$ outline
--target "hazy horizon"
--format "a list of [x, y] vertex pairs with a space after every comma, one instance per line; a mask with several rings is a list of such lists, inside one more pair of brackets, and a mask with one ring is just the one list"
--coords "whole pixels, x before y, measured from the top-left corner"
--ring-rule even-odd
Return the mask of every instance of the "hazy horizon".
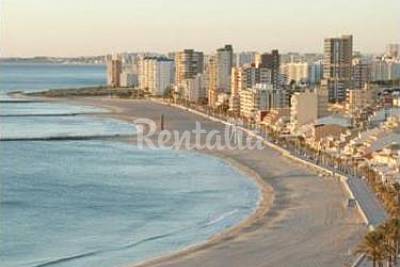
[[235, 51], [257, 51], [262, 52], [277, 48], [282, 52], [321, 53], [323, 48], [323, 38], [346, 34], [354, 34], [354, 50], [366, 53], [382, 53], [388, 43], [400, 43], [400, 17], [398, 13], [400, 9], [400, 2], [393, 0], [380, 1], [376, 0], [327, 0], [323, 1], [311, 0], [300, 1], [292, 0], [271, 1], [253, 0], [242, 3], [234, 3], [228, 0], [213, 1], [165, 0], [116, 0], [112, 1], [96, 0], [3, 0], [1, 4], [1, 57], [32, 57], [39, 56], [60, 57], [97, 56], [117, 52], [155, 52], [166, 53], [191, 48], [209, 53], [228, 43], [233, 45]]

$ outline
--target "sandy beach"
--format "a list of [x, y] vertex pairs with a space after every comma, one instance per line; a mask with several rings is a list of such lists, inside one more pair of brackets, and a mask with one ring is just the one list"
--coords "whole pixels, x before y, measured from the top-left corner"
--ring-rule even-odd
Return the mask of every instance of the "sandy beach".
[[[226, 266], [351, 266], [356, 257], [351, 253], [367, 230], [358, 211], [347, 207], [347, 196], [341, 182], [331, 177], [319, 177], [316, 172], [282, 156], [271, 148], [266, 147], [261, 150], [244, 150], [200, 151], [225, 159], [226, 161], [255, 179], [260, 187], [263, 197], [256, 212], [239, 225], [213, 237], [207, 242], [164, 257], [157, 258], [135, 266], [145, 267], [150, 266], [186, 266], [205, 266], [209, 267]], [[135, 118], [148, 118], [159, 122], [161, 113], [165, 115], [165, 129], [182, 131], [194, 128], [194, 122], [198, 120], [207, 131], [214, 129], [222, 131], [224, 126], [220, 123], [214, 122], [194, 114], [175, 108], [147, 101], [114, 99], [113, 98], [89, 98], [69, 99], [72, 103], [108, 108], [115, 111], [107, 116], [132, 122]]]

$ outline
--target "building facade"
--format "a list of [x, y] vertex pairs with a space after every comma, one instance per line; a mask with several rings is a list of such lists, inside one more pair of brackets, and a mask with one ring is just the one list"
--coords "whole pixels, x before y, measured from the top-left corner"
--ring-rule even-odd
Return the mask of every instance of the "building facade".
[[107, 71], [107, 85], [114, 88], [122, 86], [121, 85], [120, 78], [122, 71], [122, 59], [120, 55], [109, 55], [106, 57]]
[[260, 67], [269, 69], [271, 72], [272, 82], [274, 89], [278, 89], [280, 82], [279, 84], [280, 76], [280, 55], [278, 50], [272, 50], [271, 53], [265, 53], [261, 55], [261, 60]]
[[181, 84], [183, 88], [183, 98], [187, 101], [193, 103], [201, 103], [207, 98], [206, 89], [204, 83], [204, 75], [200, 73], [194, 77], [189, 79], [185, 79]]
[[231, 90], [230, 103], [229, 107], [232, 112], [238, 112], [240, 103], [240, 96], [239, 94], [241, 90], [249, 88], [253, 88], [259, 84], [272, 84], [271, 72], [268, 68], [256, 67], [254, 63], [251, 65], [247, 65], [240, 67], [236, 67], [232, 68], [231, 81]]
[[239, 114], [240, 112], [240, 97], [239, 93], [242, 86], [241, 87], [242, 74], [239, 67], [234, 67], [233, 69], [232, 67], [231, 80], [231, 93], [229, 101], [229, 111], [234, 114]]
[[315, 85], [320, 84], [320, 82], [323, 76], [323, 64], [322, 60], [320, 60], [309, 64], [309, 81], [311, 85]]
[[241, 89], [254, 87], [257, 84], [267, 84], [272, 83], [272, 74], [270, 70], [266, 68], [260, 67], [256, 67], [253, 63], [253, 65], [242, 66], [242, 67], [232, 69], [231, 80], [233, 84], [231, 87], [232, 94], [236, 86], [238, 91], [242, 90]]
[[212, 108], [215, 108], [217, 103], [218, 97], [218, 93], [219, 93], [217, 85], [217, 60], [216, 56], [210, 56], [208, 62], [207, 68], [207, 72], [206, 74], [208, 78], [207, 77], [208, 87], [208, 106]]
[[247, 88], [245, 89], [240, 91], [240, 116], [249, 119], [254, 119], [259, 111], [265, 109], [267, 105], [266, 90], [261, 88]]
[[120, 86], [123, 87], [127, 88], [132, 87], [136, 87], [139, 85], [138, 76], [138, 75], [132, 72], [124, 71], [123, 71], [120, 76]]
[[139, 80], [140, 88], [147, 91], [153, 95], [161, 96], [170, 88], [172, 88], [174, 81], [174, 74], [173, 76], [174, 68], [174, 61], [168, 58], [162, 57], [143, 57], [139, 62]]
[[396, 60], [383, 58], [381, 58], [374, 60], [371, 64], [370, 77], [372, 81], [387, 81], [400, 79], [400, 60]]
[[342, 37], [336, 38], [326, 38], [324, 41], [323, 73], [324, 82], [322, 84], [327, 87], [329, 94], [329, 100], [332, 102], [340, 102], [345, 100], [346, 94], [345, 96], [346, 89], [351, 88], [352, 72], [353, 43], [353, 39], [352, 35], [343, 35]]
[[307, 83], [309, 80], [309, 64], [305, 62], [291, 62], [289, 63], [283, 64], [281, 68], [281, 72], [286, 78], [288, 84], [294, 82], [298, 84], [303, 83]]
[[292, 130], [294, 130], [303, 125], [311, 123], [318, 119], [318, 96], [316, 92], [307, 91], [305, 92], [298, 92], [292, 95], [291, 99], [290, 120], [290, 126]]
[[370, 80], [370, 65], [368, 61], [360, 58], [356, 58], [358, 59], [353, 59], [352, 76], [353, 85], [353, 89], [360, 89], [364, 88], [365, 84], [367, 84]]
[[241, 52], [236, 55], [236, 67], [240, 67], [246, 65], [251, 65], [256, 63], [256, 58], [257, 52]]
[[328, 106], [329, 102], [329, 92], [325, 89], [327, 88], [320, 88], [322, 87], [315, 89], [317, 96], [318, 100], [318, 118], [321, 118], [329, 116]]
[[226, 46], [217, 50], [216, 61], [216, 70], [217, 86], [218, 92], [223, 93], [229, 93], [231, 88], [230, 89], [231, 77], [231, 72], [233, 65], [233, 57], [234, 57], [232, 45], [224, 45]]
[[198, 73], [203, 73], [204, 57], [203, 53], [195, 51], [191, 49], [185, 49], [185, 50], [175, 53], [175, 57], [176, 77], [176, 84], [178, 85], [186, 79], [191, 79], [195, 77]]
[[374, 107], [377, 101], [378, 97], [378, 92], [377, 88], [374, 87], [367, 84], [366, 83], [362, 89], [357, 89], [349, 90], [347, 91], [346, 100], [346, 111], [350, 114], [355, 114], [356, 112], [364, 110], [366, 108], [370, 107]]
[[247, 88], [243, 89], [239, 92], [240, 100], [240, 115], [245, 118], [252, 119], [256, 117], [257, 113], [264, 111], [269, 111], [273, 109], [280, 109], [284, 108], [288, 106], [288, 96], [285, 90], [274, 89], [272, 84], [271, 83], [267, 84], [258, 84], [251, 88]]

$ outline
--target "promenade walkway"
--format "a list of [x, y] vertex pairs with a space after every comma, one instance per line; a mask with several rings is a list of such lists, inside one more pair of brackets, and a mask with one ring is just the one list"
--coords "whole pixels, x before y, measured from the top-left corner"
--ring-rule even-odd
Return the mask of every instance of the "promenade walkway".
[[[344, 174], [338, 173], [338, 171], [326, 166], [319, 165], [315, 162], [305, 157], [302, 157], [289, 149], [276, 145], [254, 131], [240, 126], [241, 130], [254, 137], [264, 141], [264, 143], [286, 156], [292, 157], [320, 170], [333, 174], [334, 173], [339, 175], [347, 188], [351, 196], [356, 200], [365, 222], [369, 227], [373, 229], [388, 219], [388, 215], [384, 208], [376, 196], [374, 192], [371, 191], [366, 181], [358, 177], [348, 176]], [[185, 110], [218, 122], [226, 124], [232, 124], [223, 119], [211, 116], [210, 115], [200, 111], [182, 106], [168, 103], [168, 104]], [[156, 101], [160, 103], [164, 104], [166, 102]]]

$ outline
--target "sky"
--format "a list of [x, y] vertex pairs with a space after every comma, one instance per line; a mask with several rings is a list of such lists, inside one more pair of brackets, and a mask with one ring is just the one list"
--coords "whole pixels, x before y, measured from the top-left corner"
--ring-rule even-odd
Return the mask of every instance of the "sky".
[[214, 0], [0, 0], [0, 57], [63, 56], [89, 56], [120, 52], [130, 52], [157, 51], [163, 53], [191, 48], [209, 53], [226, 44], [233, 44], [235, 51], [267, 51], [276, 48], [283, 52], [321, 52], [323, 48], [323, 38], [346, 34], [354, 34], [354, 50], [369, 53], [383, 52], [387, 43], [400, 43], [400, 0]]

